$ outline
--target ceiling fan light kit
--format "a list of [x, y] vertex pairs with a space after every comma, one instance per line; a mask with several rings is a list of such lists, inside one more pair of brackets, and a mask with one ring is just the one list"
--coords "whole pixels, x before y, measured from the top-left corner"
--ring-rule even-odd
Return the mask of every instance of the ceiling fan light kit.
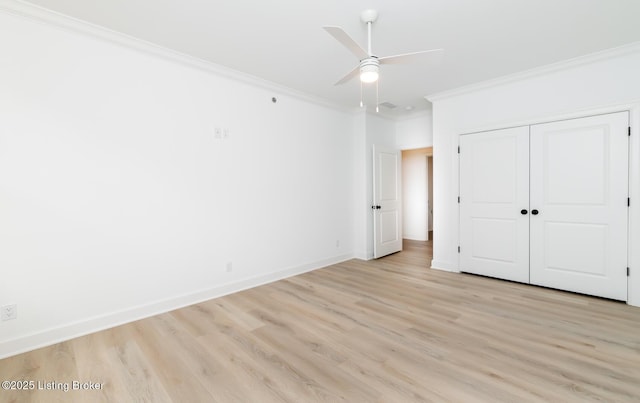
[[360, 67], [360, 79], [362, 83], [372, 83], [377, 81], [379, 77], [379, 61], [374, 56], [369, 58], [365, 59], [361, 62]]
[[[442, 52], [442, 48], [383, 57], [380, 58], [373, 54], [371, 43], [371, 36], [372, 24], [378, 19], [378, 11], [371, 9], [367, 9], [362, 12], [360, 16], [362, 22], [367, 24], [367, 50], [365, 50], [340, 27], [330, 26], [323, 27], [326, 31], [353, 53], [360, 61], [359, 65], [354, 68], [334, 85], [340, 85], [349, 81], [359, 74], [361, 84], [376, 83], [376, 99], [378, 91], [377, 84], [380, 74], [380, 64], [397, 64], [409, 62], [428, 55], [436, 55]], [[363, 106], [361, 89], [361, 106]], [[378, 104], [377, 98], [375, 103]]]

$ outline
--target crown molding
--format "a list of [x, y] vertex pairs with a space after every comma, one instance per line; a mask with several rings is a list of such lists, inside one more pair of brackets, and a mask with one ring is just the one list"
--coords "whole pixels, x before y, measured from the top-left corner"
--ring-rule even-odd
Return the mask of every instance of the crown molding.
[[536, 68], [469, 85], [425, 96], [425, 99], [431, 102], [443, 100], [448, 98], [462, 95], [505, 84], [569, 69], [603, 60], [619, 57], [629, 54], [640, 52], [640, 42], [632, 42], [632, 43], [570, 59]]
[[409, 120], [421, 118], [431, 118], [432, 116], [432, 109], [431, 108], [427, 109], [423, 109], [417, 110], [407, 114], [395, 116], [395, 120], [399, 122]]
[[169, 61], [212, 74], [237, 81], [301, 100], [348, 114], [354, 114], [353, 108], [338, 105], [326, 99], [310, 95], [255, 76], [225, 67], [199, 58], [175, 51], [153, 43], [97, 25], [39, 6], [20, 0], [0, 0], [0, 12], [79, 34], [88, 36], [124, 47]]
[[407, 120], [415, 119], [423, 117], [432, 117], [432, 107], [423, 109], [417, 109], [409, 112], [403, 111], [394, 112], [392, 111], [386, 111], [381, 108], [380, 112], [375, 112], [374, 108], [366, 108], [367, 113], [371, 115], [382, 117], [386, 119], [391, 120], [397, 122], [401, 122]]

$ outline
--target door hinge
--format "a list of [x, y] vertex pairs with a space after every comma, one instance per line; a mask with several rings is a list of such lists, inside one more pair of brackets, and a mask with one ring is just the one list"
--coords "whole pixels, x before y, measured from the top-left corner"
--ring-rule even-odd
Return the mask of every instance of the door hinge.
[[459, 245], [458, 247], [458, 253], [462, 252], [461, 251], [461, 249]]
[[631, 268], [627, 267], [627, 273], [626, 271], [628, 277], [629, 275], [630, 277], [630, 269]]
[[631, 136], [631, 128], [629, 125], [628, 130], [628, 136]]
[[628, 197], [627, 202], [627, 206], [630, 207], [630, 197]]
[[458, 146], [457, 149], [457, 153], [460, 154], [460, 146]]
[[460, 197], [459, 195], [457, 199], [459, 205], [460, 202]]

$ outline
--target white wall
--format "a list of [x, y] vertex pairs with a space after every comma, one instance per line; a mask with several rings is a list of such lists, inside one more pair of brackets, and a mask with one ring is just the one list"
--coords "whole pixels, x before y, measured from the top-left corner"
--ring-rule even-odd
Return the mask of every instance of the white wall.
[[402, 119], [396, 122], [396, 147], [402, 150], [415, 149], [419, 148], [430, 147], [433, 145], [432, 125], [432, 113], [430, 109], [428, 111], [420, 114]]
[[[350, 258], [354, 254], [355, 227], [354, 157], [353, 116], [297, 97], [291, 92], [253, 85], [194, 67], [189, 62], [171, 60], [60, 27], [0, 12], [0, 215], [0, 305], [18, 304], [18, 320], [0, 322], [0, 358], [8, 355]], [[229, 138], [215, 138], [215, 128], [228, 129]]]
[[367, 165], [367, 161], [372, 161], [366, 157], [372, 152], [367, 149], [367, 132], [366, 128], [367, 118], [367, 113], [363, 110], [353, 118], [353, 122], [354, 160], [353, 168], [354, 176], [354, 201], [353, 210], [355, 214], [353, 219], [354, 223], [355, 233], [354, 245], [355, 257], [364, 260], [371, 259], [374, 252], [367, 250], [370, 244], [369, 239], [373, 237], [373, 232], [367, 233], [367, 222], [371, 214], [371, 197], [367, 192], [370, 188], [366, 182], [367, 178], [372, 175], [372, 166]]
[[[627, 109], [640, 98], [640, 46], [636, 44], [564, 63], [456, 91], [428, 97], [433, 102], [434, 158], [434, 234], [434, 256], [432, 264], [434, 268], [458, 271], [458, 246], [458, 167], [457, 148], [459, 135], [463, 133], [532, 123], [613, 110]], [[640, 203], [632, 203], [631, 211], [630, 304], [640, 305], [640, 250], [634, 247], [640, 241]], [[640, 116], [636, 109], [632, 114], [631, 159], [631, 200], [640, 200]]]

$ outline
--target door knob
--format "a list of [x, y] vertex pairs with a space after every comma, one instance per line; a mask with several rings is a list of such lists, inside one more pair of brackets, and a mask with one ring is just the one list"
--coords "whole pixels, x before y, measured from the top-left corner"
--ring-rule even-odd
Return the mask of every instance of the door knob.
[[528, 212], [526, 209], [522, 209], [521, 212], [522, 215], [526, 215]]
[[537, 209], [533, 209], [531, 212], [532, 215], [538, 215], [539, 211]]
[[370, 207], [375, 210], [376, 209], [381, 209], [381, 206], [379, 205], [374, 205]]

